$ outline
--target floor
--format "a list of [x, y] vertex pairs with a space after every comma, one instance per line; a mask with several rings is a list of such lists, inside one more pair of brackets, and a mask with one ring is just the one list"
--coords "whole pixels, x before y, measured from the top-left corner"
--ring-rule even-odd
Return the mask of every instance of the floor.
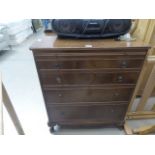
[[[36, 69], [32, 53], [29, 48], [35, 40], [37, 40], [42, 37], [43, 33], [39, 31], [39, 33], [34, 35], [30, 37], [20, 45], [12, 48], [8, 51], [0, 52], [0, 70], [3, 76], [3, 82], [6, 88], [15, 108], [23, 127], [26, 135], [50, 135], [49, 129], [47, 125], [47, 117], [43, 99]], [[54, 134], [63, 135], [119, 135], [125, 134], [124, 131], [116, 128], [96, 128], [94, 129], [60, 129]], [[16, 135], [17, 133], [4, 107], [4, 127], [5, 135]], [[128, 124], [132, 127], [138, 127], [142, 125], [149, 124], [155, 124], [155, 119], [149, 119], [147, 120], [128, 121]], [[155, 98], [151, 98], [149, 101], [148, 109], [154, 101], [155, 104]], [[135, 106], [138, 101], [139, 100], [135, 101]]]

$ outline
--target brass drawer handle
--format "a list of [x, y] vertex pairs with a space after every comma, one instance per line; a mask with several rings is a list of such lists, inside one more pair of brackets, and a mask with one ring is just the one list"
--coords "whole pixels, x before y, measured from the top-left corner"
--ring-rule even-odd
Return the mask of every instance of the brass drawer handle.
[[113, 94], [116, 96], [117, 96], [121, 95], [118, 93]]
[[128, 66], [128, 65], [126, 61], [122, 61], [121, 66], [123, 68], [127, 68]]
[[56, 79], [57, 83], [61, 83], [62, 82], [60, 77], [56, 77]]
[[61, 64], [54, 64], [53, 67], [57, 69], [60, 69], [61, 68]]
[[117, 82], [122, 82], [123, 81], [123, 77], [121, 76], [122, 75], [118, 76], [117, 80], [119, 81]]
[[64, 116], [65, 114], [65, 112], [60, 112], [61, 116]]
[[62, 97], [62, 94], [58, 94], [59, 97]]

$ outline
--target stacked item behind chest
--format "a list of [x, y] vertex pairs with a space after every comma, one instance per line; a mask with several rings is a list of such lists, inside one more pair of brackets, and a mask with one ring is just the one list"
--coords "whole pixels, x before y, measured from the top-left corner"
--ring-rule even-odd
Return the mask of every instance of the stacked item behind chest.
[[0, 51], [8, 49], [9, 43], [8, 34], [7, 36], [6, 26], [5, 26], [1, 24], [0, 25]]

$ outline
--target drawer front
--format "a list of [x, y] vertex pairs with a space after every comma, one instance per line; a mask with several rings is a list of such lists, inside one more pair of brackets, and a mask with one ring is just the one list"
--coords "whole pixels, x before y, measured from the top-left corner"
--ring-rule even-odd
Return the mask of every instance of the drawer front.
[[50, 70], [43, 70], [38, 74], [40, 74], [40, 78], [42, 82], [43, 85], [85, 85], [89, 85], [108, 84], [135, 84], [137, 80], [139, 73], [139, 71], [112, 71], [114, 72], [106, 71], [70, 71], [56, 70], [58, 71]]
[[64, 57], [52, 56], [48, 56], [50, 57], [44, 56], [36, 57], [36, 62], [39, 69], [84, 69], [109, 68], [141, 68], [142, 64], [143, 64], [144, 58], [146, 56], [129, 55], [131, 56], [125, 55], [120, 55], [104, 56], [100, 55], [102, 56], [75, 56], [77, 57], [69, 56]]
[[73, 61], [56, 61], [47, 60], [37, 61], [38, 67], [41, 69], [88, 69], [105, 68], [141, 68], [143, 61], [143, 59], [136, 59], [132, 60], [127, 59], [124, 59], [120, 60], [91, 60], [79, 61], [81, 60]]
[[64, 103], [73, 103], [73, 104], [77, 102], [99, 102], [118, 101], [129, 101], [130, 98], [133, 90], [133, 87], [118, 87], [108, 88], [110, 87], [104, 88], [97, 88], [87, 87], [83, 88], [79, 87], [80, 88], [53, 88], [47, 89], [49, 88], [43, 88], [44, 90], [44, 94], [45, 100], [47, 104]]
[[68, 121], [74, 123], [82, 122], [86, 121], [85, 123], [93, 121], [95, 122], [99, 121], [103, 121], [105, 123], [111, 123], [123, 121], [124, 119], [127, 108], [127, 104], [114, 105], [108, 104], [110, 105], [95, 105], [77, 106], [76, 105], [74, 106], [69, 105], [63, 106], [57, 105], [47, 106], [51, 122], [55, 122], [59, 123], [63, 122], [67, 122]]

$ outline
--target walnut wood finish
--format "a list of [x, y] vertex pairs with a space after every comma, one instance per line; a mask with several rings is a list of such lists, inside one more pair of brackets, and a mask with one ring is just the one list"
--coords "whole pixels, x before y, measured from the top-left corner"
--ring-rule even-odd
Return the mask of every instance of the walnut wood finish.
[[[67, 106], [63, 105], [56, 105], [48, 106], [50, 113], [50, 117], [53, 122], [57, 123], [66, 122], [66, 124], [70, 123], [75, 124], [75, 123], [81, 125], [81, 123], [84, 123], [91, 122], [95, 124], [96, 123], [97, 125], [98, 121], [102, 122], [102, 124], [113, 124], [114, 122], [116, 123], [120, 123], [120, 120], [123, 120], [127, 106], [128, 105], [123, 103], [118, 105], [113, 104], [91, 105], [80, 105], [82, 106], [76, 105], [78, 106], [70, 105]], [[107, 118], [108, 116], [108, 120]]]
[[31, 48], [33, 52], [40, 81], [46, 105], [50, 125], [53, 130], [55, 124], [62, 125], [76, 126], [113, 125], [123, 125], [126, 111], [127, 111], [128, 105], [139, 76], [143, 63], [149, 47], [145, 44], [140, 42], [127, 42], [115, 41], [111, 39], [98, 39], [88, 40], [80, 39], [82, 40], [72, 39], [59, 39], [55, 36], [46, 36], [41, 41], [37, 41]]
[[67, 56], [65, 57], [61, 56], [60, 55], [58, 59], [57, 56], [36, 56], [36, 60], [40, 69], [85, 69], [83, 68], [90, 69], [109, 68], [141, 68], [142, 63], [143, 63], [144, 58], [143, 54], [142, 56], [128, 55], [123, 55], [119, 56], [115, 55], [109, 56], [103, 56], [99, 55], [101, 56], [73, 56], [71, 57]]
[[69, 50], [70, 51], [74, 50], [78, 51], [80, 49], [85, 51], [86, 52], [90, 52], [90, 50], [105, 50], [109, 51], [110, 50], [115, 50], [113, 49], [120, 51], [124, 50], [124, 49], [128, 51], [128, 50], [132, 51], [132, 49], [136, 50], [133, 52], [137, 52], [137, 51], [141, 52], [147, 50], [148, 50], [149, 45], [140, 41], [131, 42], [119, 41], [115, 41], [112, 39], [61, 39], [59, 38], [58, 40], [57, 36], [44, 36], [43, 38], [35, 42], [30, 48], [31, 50], [39, 52], [37, 51], [48, 50], [57, 50], [60, 52], [65, 50]]
[[74, 102], [94, 102], [99, 101], [97, 102], [115, 101], [129, 101], [130, 97], [131, 97], [131, 93], [133, 90], [133, 86], [122, 86], [116, 87], [112, 86], [106, 87], [84, 86], [86, 87], [73, 87], [75, 88], [70, 87], [48, 88], [43, 88], [45, 97], [45, 100], [47, 104], [50, 103], [60, 103], [65, 102], [63, 103]]
[[58, 70], [40, 70], [40, 78], [43, 84], [46, 85], [92, 85], [111, 84], [136, 84], [137, 79], [137, 75], [138, 77], [140, 71], [138, 70], [131, 70], [133, 71], [127, 70]]

